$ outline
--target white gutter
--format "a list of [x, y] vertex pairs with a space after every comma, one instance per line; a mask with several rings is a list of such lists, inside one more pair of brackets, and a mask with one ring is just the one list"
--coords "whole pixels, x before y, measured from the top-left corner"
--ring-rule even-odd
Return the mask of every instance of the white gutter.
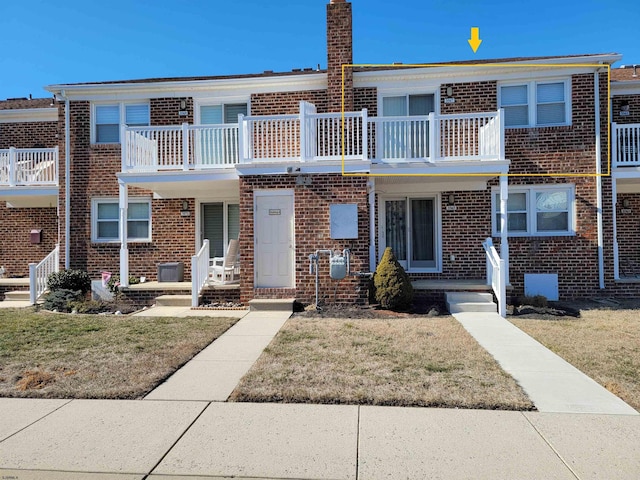
[[597, 205], [597, 230], [598, 252], [599, 280], [599, 289], [605, 289], [604, 264], [604, 257], [603, 246], [604, 242], [603, 235], [602, 193], [602, 172], [601, 163], [602, 159], [601, 146], [600, 110], [599, 73], [597, 69], [594, 73], [594, 89], [595, 111], [595, 137], [596, 159], [596, 181], [597, 197], [596, 201]]
[[369, 259], [369, 271], [372, 272], [376, 270], [376, 243], [375, 241], [376, 237], [375, 230], [376, 232], [375, 223], [375, 178], [371, 178], [368, 182], [368, 197], [370, 217], [369, 224], [370, 222], [370, 236]]

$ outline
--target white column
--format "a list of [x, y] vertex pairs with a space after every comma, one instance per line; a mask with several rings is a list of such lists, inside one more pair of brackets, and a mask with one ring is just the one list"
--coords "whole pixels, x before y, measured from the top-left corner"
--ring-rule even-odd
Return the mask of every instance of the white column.
[[505, 263], [505, 274], [506, 284], [509, 284], [509, 251], [508, 244], [507, 215], [508, 189], [508, 178], [506, 174], [500, 175], [500, 236], [501, 240], [500, 245], [500, 257]]
[[9, 185], [13, 187], [16, 185], [16, 164], [17, 166], [16, 157], [16, 151], [15, 147], [9, 147]]
[[188, 172], [189, 168], [189, 132], [187, 123], [182, 123], [182, 137], [183, 159], [183, 170]]
[[307, 123], [305, 103], [304, 101], [301, 101], [299, 105], [299, 119], [300, 123], [299, 136], [300, 136], [299, 141], [301, 161], [304, 162], [308, 160], [307, 143]]
[[122, 287], [129, 287], [129, 269], [128, 246], [127, 218], [128, 216], [128, 186], [123, 182], [119, 180], [119, 209], [120, 215], [119, 224], [121, 244], [120, 253], [120, 283]]
[[[362, 110], [362, 146], [363, 160], [366, 161], [368, 160], [368, 112], [366, 108]], [[344, 171], [344, 164], [343, 169]]]
[[614, 270], [614, 280], [620, 280], [619, 263], [619, 252], [617, 238], [617, 178], [613, 177], [611, 178], [612, 192], [612, 212], [613, 234], [613, 248], [614, 260], [613, 264]]

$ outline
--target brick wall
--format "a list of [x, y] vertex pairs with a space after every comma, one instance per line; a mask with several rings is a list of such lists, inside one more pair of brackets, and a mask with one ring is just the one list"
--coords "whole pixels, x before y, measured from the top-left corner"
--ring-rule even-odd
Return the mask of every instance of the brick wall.
[[[272, 297], [289, 297], [293, 295], [302, 302], [311, 303], [315, 301], [315, 275], [309, 274], [309, 262], [308, 255], [319, 249], [339, 249], [350, 248], [352, 253], [351, 267], [353, 271], [368, 271], [369, 245], [367, 179], [363, 177], [343, 177], [339, 174], [312, 175], [312, 185], [296, 185], [296, 176], [248, 176], [240, 178], [240, 250], [242, 266], [241, 275], [241, 301], [246, 302], [252, 298], [265, 295]], [[262, 189], [287, 189], [294, 190], [295, 220], [295, 289], [254, 289], [254, 221], [253, 217], [254, 205], [254, 191]], [[322, 256], [320, 262], [320, 300], [329, 303], [365, 303], [367, 296], [366, 281], [354, 278], [347, 278], [339, 282], [329, 279], [328, 256]], [[330, 240], [329, 204], [356, 203], [358, 207], [358, 238], [353, 240]]]
[[[442, 84], [440, 88], [440, 112], [443, 114], [450, 114], [488, 112], [494, 112], [498, 110], [497, 101], [497, 81], [485, 81], [483, 82], [451, 83]], [[447, 90], [450, 86], [453, 91], [451, 97], [455, 99], [455, 103], [444, 103], [447, 96]]]
[[345, 111], [351, 111], [354, 105], [353, 82], [353, 73], [352, 68], [344, 68], [344, 80], [342, 65], [353, 65], [352, 28], [352, 11], [351, 4], [342, 0], [333, 0], [327, 7], [327, 47], [328, 69], [328, 94], [330, 111], [341, 111], [342, 106], [343, 88], [344, 82], [344, 99]]
[[[92, 277], [97, 278], [103, 270], [119, 272], [119, 243], [91, 243], [91, 198], [102, 197], [118, 198], [119, 192], [116, 175], [121, 169], [121, 145], [91, 145], [90, 140], [90, 102], [70, 102], [71, 126], [71, 240], [70, 245], [71, 267], [88, 271]], [[152, 243], [129, 243], [130, 274], [137, 276], [145, 276], [150, 280], [156, 280], [157, 263], [180, 261], [185, 263], [185, 280], [190, 280], [190, 260], [195, 251], [195, 216], [181, 217], [182, 199], [152, 200]], [[155, 99], [151, 101], [150, 114], [153, 124], [178, 124], [186, 117], [178, 117], [179, 99]], [[152, 192], [139, 188], [129, 187], [129, 197], [152, 197]], [[60, 191], [61, 235], [64, 239], [64, 189]], [[61, 185], [64, 185], [64, 141], [61, 141]], [[189, 113], [193, 114], [192, 100], [188, 100]], [[195, 207], [193, 199], [188, 199], [192, 213]], [[64, 118], [64, 104], [60, 104], [60, 115]]]
[[[633, 194], [621, 193], [618, 196], [618, 202], [616, 211], [617, 219], [617, 232], [619, 255], [620, 277], [637, 277], [640, 281], [640, 193]], [[629, 206], [625, 208], [622, 203], [627, 200]]]
[[6, 149], [11, 147], [20, 148], [54, 148], [58, 143], [56, 136], [58, 132], [58, 122], [20, 122], [18, 123], [0, 123], [0, 149]]
[[[58, 229], [57, 210], [55, 206], [48, 208], [8, 208], [5, 202], [0, 202], [0, 256], [0, 265], [5, 267], [7, 277], [27, 277], [29, 273], [28, 263], [39, 262], [53, 250], [58, 239]], [[30, 233], [32, 229], [42, 229], [42, 242], [38, 244], [30, 244]]]
[[[618, 95], [614, 93], [615, 96], [612, 99], [612, 121], [619, 124], [640, 123], [640, 95]], [[629, 116], [624, 116], [620, 115], [622, 104], [626, 102], [629, 106]]]

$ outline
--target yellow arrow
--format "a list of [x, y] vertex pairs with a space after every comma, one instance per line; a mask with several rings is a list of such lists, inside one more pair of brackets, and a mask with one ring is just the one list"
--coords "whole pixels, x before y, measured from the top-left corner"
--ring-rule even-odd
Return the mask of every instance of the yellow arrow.
[[479, 28], [477, 27], [471, 27], [471, 37], [468, 41], [468, 42], [472, 49], [475, 54], [476, 52], [482, 42], [482, 41], [479, 37]]

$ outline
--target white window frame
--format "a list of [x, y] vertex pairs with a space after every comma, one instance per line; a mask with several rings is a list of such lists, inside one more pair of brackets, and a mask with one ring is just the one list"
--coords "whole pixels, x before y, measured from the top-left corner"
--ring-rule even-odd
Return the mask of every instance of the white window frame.
[[[575, 194], [575, 184], [555, 184], [553, 185], [509, 186], [509, 195], [517, 193], [525, 193], [527, 202], [527, 207], [526, 211], [527, 219], [527, 231], [507, 232], [509, 237], [539, 237], [562, 236], [576, 236], [576, 218], [575, 211], [576, 207]], [[564, 231], [537, 231], [537, 222], [536, 193], [542, 192], [566, 192], [568, 204], [568, 230]], [[500, 225], [496, 218], [499, 213], [499, 196], [500, 192], [499, 187], [493, 187], [491, 203], [492, 234], [495, 238], [500, 236]]]
[[[503, 108], [502, 103], [502, 87], [519, 86], [527, 86], [528, 123], [525, 125], [505, 125], [506, 129], [529, 128], [539, 128], [559, 126], [570, 126], [572, 122], [571, 85], [571, 78], [556, 78], [552, 79], [512, 82], [502, 82], [498, 83], [498, 102], [499, 108]], [[554, 123], [538, 124], [537, 119], [537, 86], [544, 84], [555, 84], [558, 83], [564, 83], [565, 122], [561, 123]]]
[[[377, 262], [379, 263], [386, 247], [386, 225], [385, 202], [402, 200], [406, 202], [407, 208], [410, 208], [410, 200], [432, 199], [434, 203], [435, 214], [434, 221], [435, 259], [435, 266], [428, 268], [411, 268], [409, 260], [406, 261], [407, 265], [403, 265], [407, 273], [442, 273], [442, 235], [441, 194], [413, 194], [411, 195], [379, 195], [378, 200], [378, 241], [379, 245]], [[410, 233], [412, 228], [410, 212], [407, 217], [407, 257], [409, 258], [412, 251], [412, 241]]]
[[247, 116], [251, 116], [251, 105], [250, 98], [239, 96], [232, 96], [228, 97], [211, 99], [198, 99], [194, 100], [194, 120], [195, 124], [201, 125], [201, 107], [216, 106], [221, 106], [223, 110], [222, 118], [224, 119], [224, 110], [226, 105], [246, 104], [247, 108]]
[[146, 126], [150, 125], [150, 102], [147, 100], [141, 100], [139, 101], [115, 102], [96, 102], [91, 104], [91, 133], [90, 137], [91, 144], [104, 145], [113, 145], [121, 143], [121, 138], [116, 142], [97, 142], [97, 122], [96, 124], [97, 116], [97, 107], [108, 106], [117, 106], [119, 109], [119, 122], [118, 137], [120, 137], [120, 130], [122, 126], [126, 124], [126, 106], [139, 105], [147, 106], [149, 113], [149, 124]]
[[223, 251], [227, 252], [229, 240], [228, 209], [230, 205], [240, 205], [239, 199], [229, 199], [227, 200], [199, 200], [196, 202], [196, 206], [198, 213], [196, 217], [196, 228], [199, 233], [196, 240], [196, 251], [202, 247], [204, 231], [203, 204], [211, 204], [218, 203], [223, 205]]
[[[93, 198], [91, 208], [91, 239], [92, 243], [121, 243], [120, 235], [119, 220], [120, 222], [119, 200], [118, 198], [108, 197], [103, 198]], [[98, 206], [101, 204], [108, 204], [106, 203], [118, 205], [118, 238], [102, 238], [98, 237]], [[147, 204], [149, 208], [148, 227], [148, 236], [144, 238], [128, 238], [128, 243], [148, 243], [152, 241], [152, 202], [150, 198], [129, 198], [129, 204], [143, 204], [141, 203]]]

